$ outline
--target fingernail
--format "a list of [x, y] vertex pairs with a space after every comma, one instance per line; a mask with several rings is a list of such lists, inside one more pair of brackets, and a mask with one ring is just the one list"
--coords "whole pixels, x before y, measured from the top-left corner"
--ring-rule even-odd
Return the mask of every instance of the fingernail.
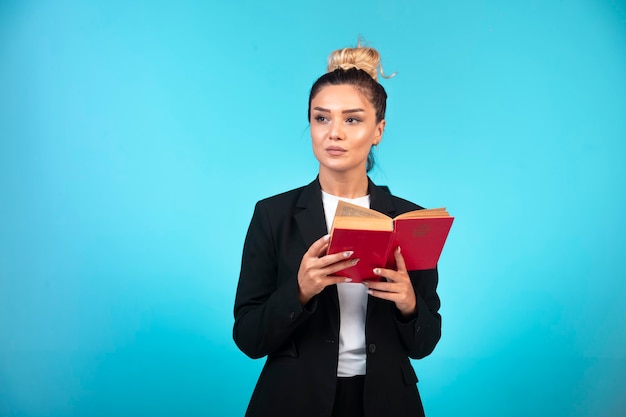
[[350, 263], [350, 264], [354, 266], [355, 265], [359, 262], [360, 259], [358, 258], [354, 258], [356, 259], [352, 259]]
[[369, 295], [373, 295], [373, 291], [372, 290], [368, 290], [367, 292]]
[[381, 271], [380, 268], [374, 268], [373, 270], [374, 274], [379, 275], [380, 275]]
[[369, 282], [367, 281], [362, 281], [362, 284], [367, 287], [369, 287]]
[[399, 253], [401, 253], [401, 248], [402, 247], [398, 246], [397, 251]]
[[324, 236], [324, 240], [325, 242], [329, 241], [330, 237], [330, 235], [328, 234]]
[[353, 281], [352, 280], [351, 278], [350, 278], [346, 278], [344, 282], [348, 283]]
[[343, 253], [343, 255], [345, 258], [349, 258], [353, 253], [353, 251], [347, 251]]

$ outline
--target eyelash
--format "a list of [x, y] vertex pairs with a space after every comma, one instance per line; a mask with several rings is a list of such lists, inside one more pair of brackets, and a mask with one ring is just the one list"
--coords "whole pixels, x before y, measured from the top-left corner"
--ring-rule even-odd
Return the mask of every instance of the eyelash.
[[[325, 122], [330, 120], [327, 117], [323, 116], [319, 115], [321, 116], [316, 116], [315, 115], [314, 120], [321, 123], [321, 122]], [[357, 118], [353, 117], [348, 117], [346, 120], [347, 123], [352, 124], [361, 122], [361, 120]]]

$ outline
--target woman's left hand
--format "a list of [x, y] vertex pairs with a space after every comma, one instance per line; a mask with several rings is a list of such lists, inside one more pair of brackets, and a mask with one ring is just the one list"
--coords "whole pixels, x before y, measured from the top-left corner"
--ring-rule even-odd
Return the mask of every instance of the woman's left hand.
[[378, 268], [373, 269], [375, 274], [385, 278], [387, 282], [364, 281], [363, 284], [367, 286], [369, 294], [375, 297], [391, 301], [393, 301], [398, 309], [403, 315], [408, 316], [415, 313], [417, 307], [414, 289], [408, 274], [404, 260], [399, 246], [394, 253], [396, 262], [397, 270]]

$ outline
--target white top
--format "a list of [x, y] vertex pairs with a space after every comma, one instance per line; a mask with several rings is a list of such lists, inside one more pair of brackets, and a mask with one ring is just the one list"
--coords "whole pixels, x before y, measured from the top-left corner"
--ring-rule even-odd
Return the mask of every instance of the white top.
[[[354, 283], [339, 283], [337, 287], [339, 300], [340, 316], [339, 351], [337, 377], [347, 377], [366, 374], [365, 322], [368, 294], [365, 285]], [[370, 201], [369, 195], [353, 199], [338, 197], [322, 191], [323, 202], [327, 226], [329, 233], [336, 211], [338, 201], [343, 200], [369, 209]]]

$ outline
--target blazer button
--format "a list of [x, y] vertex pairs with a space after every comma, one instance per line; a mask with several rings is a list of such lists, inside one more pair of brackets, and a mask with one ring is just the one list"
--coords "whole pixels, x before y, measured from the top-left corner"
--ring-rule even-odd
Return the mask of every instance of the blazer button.
[[376, 349], [376, 345], [374, 344], [370, 344], [368, 347], [369, 352], [373, 354], [374, 352], [375, 354]]
[[295, 316], [295, 312], [291, 311], [289, 316], [291, 320], [292, 318], [292, 320], [294, 319], [296, 315]]

